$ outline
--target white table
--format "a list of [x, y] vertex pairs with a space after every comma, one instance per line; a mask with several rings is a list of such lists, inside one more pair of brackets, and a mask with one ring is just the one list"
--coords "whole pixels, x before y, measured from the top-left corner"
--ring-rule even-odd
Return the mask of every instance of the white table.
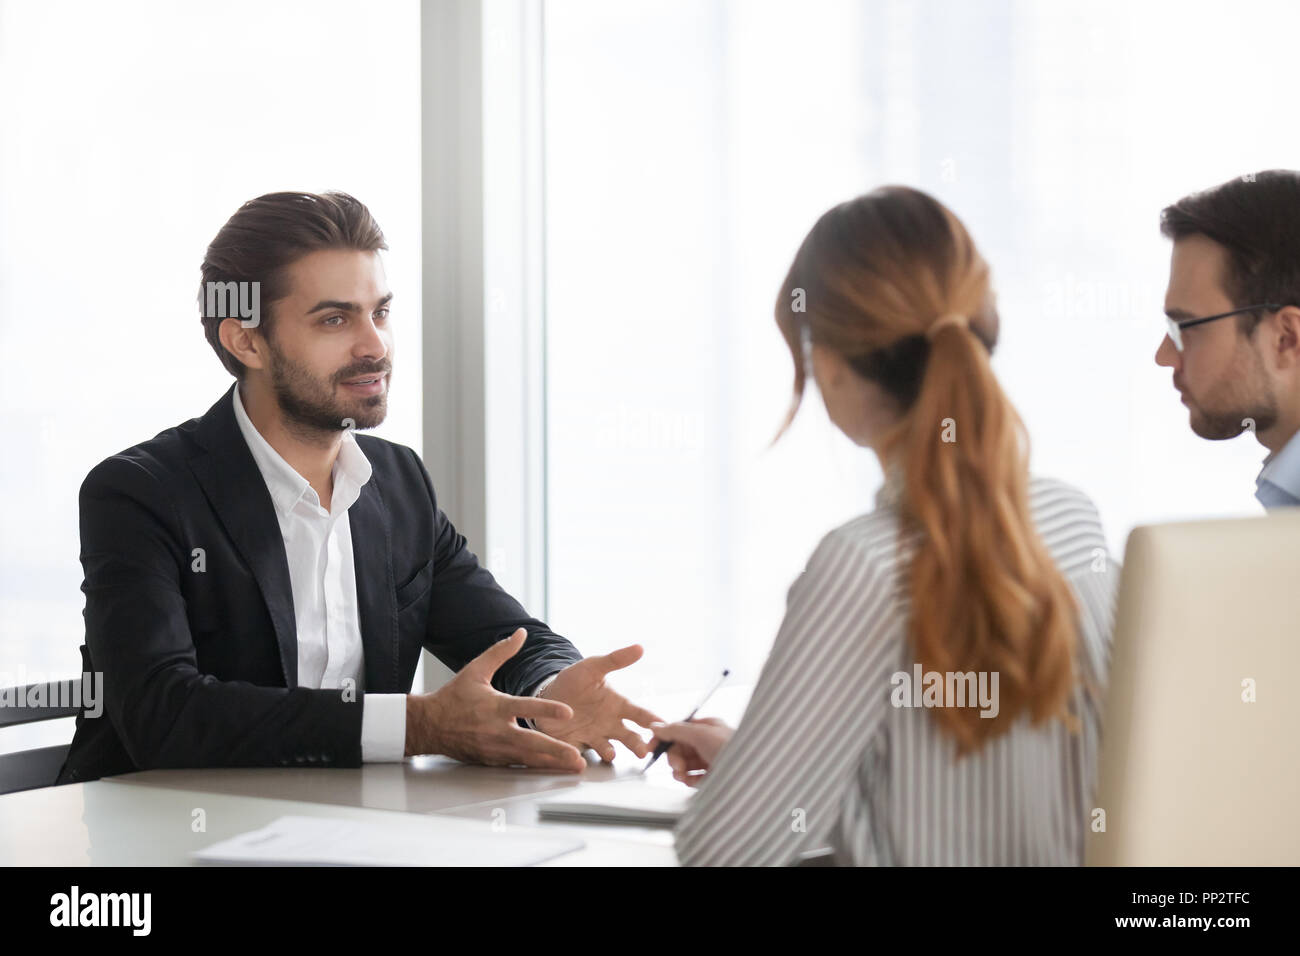
[[[192, 866], [191, 852], [241, 833], [260, 828], [285, 815], [316, 816], [418, 825], [419, 817], [406, 813], [324, 803], [136, 785], [109, 779], [0, 796], [0, 866]], [[670, 845], [610, 837], [597, 827], [586, 827], [581, 834], [587, 846], [542, 864], [576, 866], [674, 866], [677, 860]], [[206, 829], [197, 833], [193, 827], [199, 810]], [[489, 839], [491, 821], [484, 821], [485, 839]]]
[[[192, 851], [266, 825], [281, 816], [296, 815], [410, 821], [411, 815], [434, 814], [483, 821], [483, 826], [527, 827], [582, 836], [586, 847], [542, 864], [548, 866], [673, 866], [672, 832], [666, 828], [571, 824], [537, 820], [537, 800], [586, 781], [604, 781], [639, 772], [642, 762], [619, 744], [614, 765], [603, 764], [589, 752], [587, 769], [579, 774], [465, 765], [443, 757], [420, 757], [393, 764], [367, 764], [360, 768], [276, 768], [143, 771], [94, 781], [0, 796], [0, 865], [118, 866], [190, 865]], [[750, 688], [725, 688], [707, 710], [735, 723], [743, 712]], [[680, 696], [654, 700], [655, 710], [670, 719], [681, 718], [694, 702]], [[668, 762], [662, 758], [650, 771], [650, 778], [672, 784]], [[206, 830], [195, 832], [196, 810], [201, 810]]]

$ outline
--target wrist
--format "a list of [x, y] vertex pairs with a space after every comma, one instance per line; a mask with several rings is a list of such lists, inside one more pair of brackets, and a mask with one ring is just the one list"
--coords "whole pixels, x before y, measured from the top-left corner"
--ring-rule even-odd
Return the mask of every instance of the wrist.
[[404, 755], [408, 757], [416, 755], [419, 751], [418, 745], [419, 729], [419, 719], [418, 709], [415, 703], [415, 696], [407, 694], [405, 701], [405, 710], [406, 714]]
[[[531, 696], [538, 698], [545, 698], [547, 690], [559, 675], [559, 671], [542, 680], [533, 690]], [[537, 721], [532, 718], [521, 718], [522, 723], [528, 728], [534, 730], [540, 730]]]
[[541, 681], [534, 690], [532, 696], [539, 697], [545, 697], [548, 689], [554, 682], [560, 673], [558, 671]]
[[412, 756], [424, 754], [436, 753], [436, 743], [434, 739], [434, 721], [431, 716], [430, 709], [433, 702], [429, 696], [415, 695], [406, 695], [406, 725], [405, 756]]

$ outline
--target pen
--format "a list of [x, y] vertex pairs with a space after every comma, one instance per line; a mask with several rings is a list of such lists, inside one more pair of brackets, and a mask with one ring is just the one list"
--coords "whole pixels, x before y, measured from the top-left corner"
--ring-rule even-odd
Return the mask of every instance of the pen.
[[[729, 669], [724, 669], [719, 680], [690, 713], [684, 721], [689, 723], [698, 711], [721, 685], [729, 674]], [[654, 751], [650, 759], [640, 773], [644, 774], [665, 751], [673, 744], [668, 741], [661, 741]]]

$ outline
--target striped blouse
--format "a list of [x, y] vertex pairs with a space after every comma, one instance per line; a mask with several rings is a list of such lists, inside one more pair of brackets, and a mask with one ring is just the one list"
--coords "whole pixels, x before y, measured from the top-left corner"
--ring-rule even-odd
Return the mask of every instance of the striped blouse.
[[[841, 865], [1081, 865], [1096, 776], [1100, 724], [1099, 702], [1077, 685], [1071, 712], [1082, 717], [1076, 734], [1055, 719], [1031, 729], [1026, 716], [957, 763], [955, 745], [924, 706], [895, 706], [900, 671], [910, 684], [916, 662], [905, 632], [909, 600], [905, 560], [916, 534], [903, 541], [903, 559], [899, 558], [898, 484], [891, 479], [876, 496], [877, 509], [826, 534], [788, 593], [787, 613], [740, 725], [710, 770], [676, 829], [676, 852], [683, 865], [786, 865], [829, 847]], [[1060, 481], [1034, 477], [1029, 485], [1031, 515], [1048, 550], [1077, 595], [1080, 613], [1075, 674], [1105, 693], [1118, 566], [1109, 555], [1096, 508], [1086, 495]]]

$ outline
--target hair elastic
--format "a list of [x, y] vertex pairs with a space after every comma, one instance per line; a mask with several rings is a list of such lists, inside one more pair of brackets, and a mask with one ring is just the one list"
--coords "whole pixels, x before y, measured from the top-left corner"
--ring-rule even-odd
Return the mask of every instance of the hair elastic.
[[958, 313], [950, 313], [942, 316], [932, 322], [925, 332], [927, 338], [933, 340], [941, 329], [949, 325], [958, 325], [969, 330], [969, 318]]

